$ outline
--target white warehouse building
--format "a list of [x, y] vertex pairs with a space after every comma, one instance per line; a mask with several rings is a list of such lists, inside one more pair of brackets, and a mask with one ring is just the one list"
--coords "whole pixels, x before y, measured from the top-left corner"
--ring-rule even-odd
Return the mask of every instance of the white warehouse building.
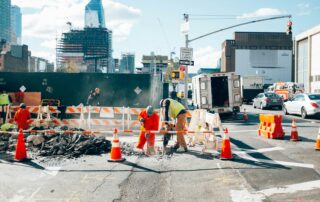
[[294, 50], [295, 56], [295, 81], [299, 83], [303, 83], [306, 93], [320, 93], [320, 52], [320, 25], [315, 27], [300, 34], [295, 37], [295, 46]]
[[284, 32], [234, 32], [234, 40], [227, 40], [223, 42], [222, 47], [221, 68], [221, 72], [234, 72], [241, 76], [259, 76], [263, 78], [263, 84], [272, 84], [279, 81], [288, 82], [293, 80], [292, 48], [293, 48], [292, 34], [287, 34]]

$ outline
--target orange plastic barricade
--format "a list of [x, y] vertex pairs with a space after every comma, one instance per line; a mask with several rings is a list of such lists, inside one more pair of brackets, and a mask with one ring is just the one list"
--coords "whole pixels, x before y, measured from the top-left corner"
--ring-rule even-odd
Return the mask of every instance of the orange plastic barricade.
[[258, 132], [259, 136], [263, 135], [262, 136], [273, 139], [283, 139], [284, 137], [284, 132], [282, 126], [282, 116], [280, 115], [264, 114], [260, 114], [260, 124]]

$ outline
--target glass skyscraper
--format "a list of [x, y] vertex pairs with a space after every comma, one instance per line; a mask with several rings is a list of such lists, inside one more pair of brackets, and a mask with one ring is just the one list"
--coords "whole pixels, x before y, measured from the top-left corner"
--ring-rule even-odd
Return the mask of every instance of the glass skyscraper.
[[11, 43], [14, 44], [21, 44], [22, 26], [22, 18], [21, 11], [20, 7], [16, 6], [12, 6], [11, 9]]
[[102, 4], [102, 0], [92, 0], [86, 5], [85, 10], [85, 27], [100, 28], [105, 28], [105, 21], [104, 10]]
[[120, 73], [134, 73], [135, 69], [135, 55], [132, 53], [124, 53], [121, 55], [120, 68]]
[[4, 40], [3, 39], [10, 43], [11, 39], [11, 24], [10, 20], [11, 10], [11, 0], [1, 0], [0, 3], [0, 40]]

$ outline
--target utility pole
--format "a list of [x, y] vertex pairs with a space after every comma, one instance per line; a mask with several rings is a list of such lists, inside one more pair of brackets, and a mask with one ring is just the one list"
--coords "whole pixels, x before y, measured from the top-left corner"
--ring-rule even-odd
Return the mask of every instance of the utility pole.
[[152, 50], [151, 55], [152, 59], [151, 66], [153, 69], [153, 75], [155, 76], [157, 73], [157, 68], [155, 60], [155, 54]]
[[[187, 95], [186, 97], [188, 90], [188, 65], [186, 65], [185, 68], [185, 76], [184, 80], [185, 84], [184, 95], [185, 95], [185, 99], [187, 99]], [[186, 32], [185, 37], [185, 47], [188, 48], [189, 38], [188, 40], [189, 35], [188, 37], [188, 32]], [[189, 22], [189, 15], [187, 14], [183, 14], [184, 16], [184, 20], [186, 24]]]

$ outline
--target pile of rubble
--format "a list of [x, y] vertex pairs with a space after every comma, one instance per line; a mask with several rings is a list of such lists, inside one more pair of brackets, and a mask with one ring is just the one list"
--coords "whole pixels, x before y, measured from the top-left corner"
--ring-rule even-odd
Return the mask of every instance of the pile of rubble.
[[[25, 134], [25, 139], [27, 150], [39, 156], [64, 156], [68, 158], [74, 157], [78, 157], [82, 155], [97, 155], [111, 151], [111, 143], [102, 136], [98, 137], [93, 135], [73, 134], [55, 133], [51, 134], [43, 133], [35, 133], [33, 134]], [[4, 133], [0, 135], [0, 152], [14, 151], [17, 140], [17, 134], [8, 134]], [[81, 131], [81, 129], [64, 127], [55, 128], [56, 131]], [[33, 128], [33, 130], [42, 130], [45, 128]]]

